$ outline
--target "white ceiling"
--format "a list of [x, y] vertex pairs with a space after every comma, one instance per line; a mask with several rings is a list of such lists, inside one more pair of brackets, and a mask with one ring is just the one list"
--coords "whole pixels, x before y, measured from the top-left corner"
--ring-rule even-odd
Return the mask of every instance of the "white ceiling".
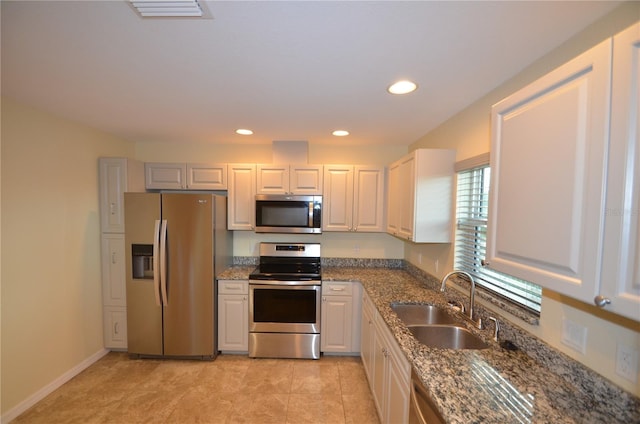
[[[360, 145], [409, 144], [620, 4], [612, 1], [527, 2], [391, 1], [259, 1], [205, 2], [209, 18], [140, 18], [127, 1], [1, 1], [2, 93], [17, 100], [133, 141], [156, 141], [259, 144], [279, 140], [307, 140], [311, 143]], [[420, 90], [406, 96], [391, 96], [385, 88], [400, 77], [417, 81]], [[332, 137], [333, 129], [350, 130], [349, 138]], [[251, 128], [254, 136], [235, 135], [236, 128]]]

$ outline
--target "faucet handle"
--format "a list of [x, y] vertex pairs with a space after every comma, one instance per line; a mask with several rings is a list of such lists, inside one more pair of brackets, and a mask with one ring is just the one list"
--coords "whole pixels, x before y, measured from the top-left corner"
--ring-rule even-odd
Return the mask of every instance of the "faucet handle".
[[489, 317], [489, 320], [493, 321], [495, 325], [494, 333], [493, 338], [494, 341], [498, 342], [498, 337], [500, 329], [500, 325], [498, 321], [495, 317]]

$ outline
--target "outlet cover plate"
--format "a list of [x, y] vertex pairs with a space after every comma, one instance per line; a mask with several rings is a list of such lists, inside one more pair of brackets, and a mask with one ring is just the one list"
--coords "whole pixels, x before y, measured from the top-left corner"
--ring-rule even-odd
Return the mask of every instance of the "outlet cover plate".
[[617, 343], [616, 358], [616, 374], [634, 383], [637, 383], [638, 373], [638, 351], [621, 343]]
[[586, 354], [587, 328], [579, 323], [570, 320], [563, 316], [562, 327], [562, 335], [561, 342], [573, 349], [583, 354]]

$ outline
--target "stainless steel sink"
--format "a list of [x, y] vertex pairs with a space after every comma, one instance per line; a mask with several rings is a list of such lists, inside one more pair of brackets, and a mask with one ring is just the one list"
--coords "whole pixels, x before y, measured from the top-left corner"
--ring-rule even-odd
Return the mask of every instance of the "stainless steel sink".
[[427, 346], [436, 348], [457, 349], [484, 349], [489, 346], [481, 339], [466, 329], [462, 327], [450, 325], [408, 325], [410, 331], [416, 338], [419, 342]]
[[416, 325], [449, 324], [456, 324], [457, 322], [455, 318], [447, 312], [444, 308], [432, 305], [424, 304], [415, 304], [391, 303], [391, 308], [407, 326]]

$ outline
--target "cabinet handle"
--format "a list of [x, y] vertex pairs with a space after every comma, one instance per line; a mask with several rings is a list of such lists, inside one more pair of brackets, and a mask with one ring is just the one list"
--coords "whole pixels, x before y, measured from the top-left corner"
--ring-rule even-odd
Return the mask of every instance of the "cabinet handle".
[[330, 291], [337, 291], [341, 292], [346, 290], [345, 289], [344, 287], [332, 287], [331, 286]]
[[243, 300], [246, 301], [247, 299], [247, 297], [245, 296], [243, 296]]
[[482, 261], [481, 259], [481, 263], [482, 267], [486, 267], [490, 266], [490, 262], [483, 259]]
[[114, 334], [117, 335], [118, 335], [119, 331], [118, 326], [119, 323], [117, 322], [115, 323], [114, 324]]
[[110, 204], [110, 213], [111, 215], [115, 215], [115, 209], [116, 211], [115, 205], [114, 201], [113, 203], [112, 201]]
[[111, 260], [112, 264], [116, 264], [116, 252], [112, 252], [111, 256]]
[[597, 295], [596, 297], [595, 295], [594, 301], [595, 305], [601, 308], [605, 307], [607, 305], [611, 304], [611, 300], [601, 295]]
[[324, 297], [322, 298], [323, 302], [326, 302], [326, 297]]

